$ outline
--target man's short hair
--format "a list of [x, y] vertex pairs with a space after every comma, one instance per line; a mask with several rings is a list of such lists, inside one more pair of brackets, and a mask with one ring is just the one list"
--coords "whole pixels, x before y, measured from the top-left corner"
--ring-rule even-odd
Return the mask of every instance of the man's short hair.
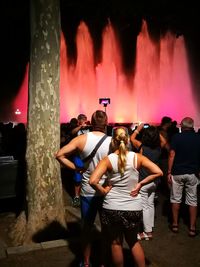
[[167, 124], [172, 122], [172, 118], [168, 117], [169, 116], [164, 116], [161, 121], [161, 125]]
[[77, 118], [79, 120], [87, 120], [87, 116], [84, 114], [79, 114]]
[[105, 112], [101, 110], [99, 110], [95, 111], [92, 115], [91, 120], [91, 124], [93, 127], [93, 129], [100, 130], [104, 130], [107, 125], [108, 121], [107, 115], [106, 112]]
[[181, 122], [181, 127], [184, 128], [193, 128], [194, 126], [194, 120], [193, 119], [189, 117], [185, 117]]

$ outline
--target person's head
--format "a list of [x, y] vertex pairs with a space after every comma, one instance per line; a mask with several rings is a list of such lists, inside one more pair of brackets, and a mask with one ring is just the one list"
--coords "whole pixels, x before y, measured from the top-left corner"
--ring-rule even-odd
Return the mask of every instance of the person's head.
[[162, 117], [161, 122], [161, 124], [171, 123], [172, 121], [173, 120], [169, 117], [167, 116], [163, 116], [165, 117]]
[[172, 122], [172, 127], [177, 127], [177, 121], [175, 120], [173, 121]]
[[91, 119], [91, 123], [92, 129], [93, 131], [97, 131], [106, 132], [106, 128], [108, 121], [107, 115], [106, 112], [105, 112], [101, 110], [96, 110], [92, 115]]
[[170, 117], [166, 116], [164, 116], [161, 121], [161, 127], [164, 129], [166, 129], [171, 126], [172, 120]]
[[76, 118], [71, 118], [70, 123], [70, 124], [73, 128], [74, 125], [74, 127], [78, 125], [78, 119]]
[[187, 130], [193, 130], [194, 126], [194, 120], [193, 119], [189, 117], [184, 117], [186, 118], [182, 119], [181, 124], [181, 130], [184, 130], [182, 131]]
[[113, 129], [113, 133], [112, 137], [111, 146], [112, 151], [114, 151], [118, 150], [119, 152], [118, 163], [118, 167], [121, 174], [122, 175], [124, 174], [126, 162], [126, 153], [128, 149], [129, 139], [128, 129], [124, 127], [120, 126]]
[[84, 114], [79, 114], [77, 118], [78, 120], [78, 124], [81, 125], [87, 122], [87, 116]]
[[143, 145], [147, 146], [151, 148], [155, 148], [160, 146], [160, 137], [158, 128], [154, 126], [149, 126], [148, 128], [144, 129], [141, 141]]

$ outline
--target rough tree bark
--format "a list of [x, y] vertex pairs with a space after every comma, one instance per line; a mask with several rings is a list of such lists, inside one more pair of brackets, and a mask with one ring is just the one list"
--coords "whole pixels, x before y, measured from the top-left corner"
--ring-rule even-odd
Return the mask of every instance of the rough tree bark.
[[54, 157], [55, 152], [59, 149], [60, 141], [59, 91], [60, 69], [60, 11], [59, 0], [31, 0], [30, 14], [31, 34], [30, 65], [29, 68], [29, 97], [28, 114], [26, 159], [27, 163], [27, 211], [23, 211], [17, 219], [11, 234], [14, 244], [19, 245], [34, 242], [36, 236], [55, 223], [64, 229], [66, 228], [64, 206], [63, 201], [62, 184], [60, 174], [60, 166]]

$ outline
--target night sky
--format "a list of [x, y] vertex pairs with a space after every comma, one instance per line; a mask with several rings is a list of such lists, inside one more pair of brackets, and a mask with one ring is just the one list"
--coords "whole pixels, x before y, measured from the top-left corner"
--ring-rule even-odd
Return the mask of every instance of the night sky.
[[[100, 61], [101, 37], [102, 31], [109, 18], [116, 30], [120, 39], [123, 50], [123, 59], [124, 69], [128, 72], [134, 64], [135, 52], [134, 46], [137, 35], [139, 33], [142, 19], [146, 19], [152, 38], [158, 38], [168, 30], [174, 32], [177, 36], [184, 35], [190, 57], [190, 62], [193, 69], [195, 83], [200, 84], [200, 15], [197, 1], [159, 0], [136, 0], [138, 1], [129, 0], [61, 0], [61, 21], [62, 29], [68, 45], [68, 54], [73, 63], [76, 59], [76, 51], [74, 39], [76, 33], [76, 29], [82, 19], [85, 21], [89, 27], [96, 51], [96, 62]], [[29, 31], [29, 0], [7, 1], [0, 3], [1, 17], [1, 68], [0, 83], [1, 87], [0, 92], [0, 113], [7, 111], [12, 100], [17, 93], [24, 76], [25, 69], [29, 59], [30, 34]]]
[[61, 16], [62, 28], [71, 49], [69, 51], [75, 59], [76, 54], [73, 42], [75, 35], [77, 26], [81, 20], [85, 20], [89, 27], [97, 52], [100, 50], [101, 44], [101, 35], [103, 27], [106, 25], [109, 18], [117, 30], [123, 48], [124, 56], [124, 65], [128, 68], [134, 61], [133, 47], [129, 44], [133, 45], [135, 39], [140, 30], [142, 19], [145, 19], [148, 23], [149, 30], [154, 38], [159, 38], [160, 34], [164, 34], [168, 29], [178, 35], [185, 35], [186, 41], [191, 50], [198, 52], [199, 48], [200, 33], [199, 30], [200, 23], [199, 12], [196, 1], [153, 0], [144, 1], [146, 0], [135, 1], [129, 0], [95, 0], [85, 1], [81, 0], [71, 1], [61, 0]]

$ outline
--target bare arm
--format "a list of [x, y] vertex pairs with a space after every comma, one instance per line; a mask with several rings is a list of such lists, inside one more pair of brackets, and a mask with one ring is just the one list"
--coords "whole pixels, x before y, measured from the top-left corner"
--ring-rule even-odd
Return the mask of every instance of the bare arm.
[[139, 149], [139, 148], [141, 145], [142, 144], [141, 141], [137, 140], [136, 137], [139, 133], [143, 127], [144, 125], [145, 124], [140, 124], [137, 128], [131, 135], [130, 139], [133, 146], [137, 149]]
[[161, 169], [154, 163], [146, 157], [142, 155], [137, 153], [138, 161], [138, 169], [142, 167], [146, 168], [149, 172], [150, 173], [147, 177], [137, 184], [135, 188], [131, 191], [131, 195], [134, 196], [136, 196], [143, 185], [147, 184], [159, 177], [163, 176], [163, 173]]
[[170, 149], [170, 147], [168, 142], [166, 138], [160, 133], [159, 137], [160, 135], [160, 142], [161, 148], [165, 148], [168, 152]]
[[171, 184], [171, 172], [175, 156], [175, 151], [174, 150], [170, 150], [168, 160], [168, 171], [167, 175], [168, 183]]
[[73, 170], [80, 171], [80, 168], [77, 168], [74, 163], [70, 160], [68, 158], [69, 156], [77, 151], [81, 151], [82, 148], [84, 143], [84, 138], [83, 136], [79, 136], [71, 140], [68, 144], [64, 146], [57, 152], [55, 156], [58, 161], [64, 166], [68, 168]]
[[106, 172], [112, 168], [109, 160], [108, 157], [106, 157], [100, 161], [97, 166], [93, 172], [90, 177], [89, 184], [97, 191], [102, 195], [105, 195], [110, 191], [111, 187], [112, 186], [108, 185], [104, 187], [103, 186], [99, 184], [99, 182], [101, 178]]
[[141, 155], [142, 154], [137, 154], [138, 156], [138, 165], [139, 167], [143, 167], [147, 169], [149, 171], [150, 175], [149, 175], [139, 183], [141, 183], [141, 185], [144, 185], [152, 181], [161, 176], [163, 176], [163, 172], [162, 171], [158, 166], [158, 165], [154, 163], [145, 156]]
[[83, 123], [74, 128], [71, 132], [72, 135], [76, 135], [78, 132], [78, 131], [87, 126], [86, 122], [83, 122]]
[[76, 135], [78, 132], [82, 127], [82, 125], [78, 125], [80, 126], [75, 127], [71, 132], [72, 135]]

